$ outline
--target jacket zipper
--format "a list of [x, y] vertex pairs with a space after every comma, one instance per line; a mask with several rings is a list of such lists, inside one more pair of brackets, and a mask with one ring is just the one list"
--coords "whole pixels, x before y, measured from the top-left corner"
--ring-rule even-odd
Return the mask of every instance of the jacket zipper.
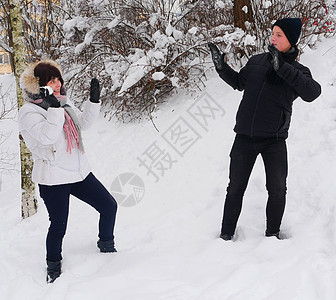
[[251, 128], [250, 137], [253, 137], [253, 130], [256, 114], [257, 110], [260, 100], [261, 93], [265, 85], [265, 81], [264, 80], [261, 88], [258, 94], [258, 96], [254, 111], [251, 123]]

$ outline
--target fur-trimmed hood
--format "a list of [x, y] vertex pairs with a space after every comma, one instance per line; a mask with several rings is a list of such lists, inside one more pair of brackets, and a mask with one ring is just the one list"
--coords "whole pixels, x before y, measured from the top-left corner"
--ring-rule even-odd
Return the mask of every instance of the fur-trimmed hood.
[[29, 64], [22, 74], [20, 78], [20, 87], [21, 87], [23, 91], [23, 95], [24, 99], [30, 98], [32, 99], [36, 98], [35, 95], [39, 95], [40, 93], [39, 78], [35, 76], [34, 75], [34, 70], [37, 65], [41, 63], [46, 63], [51, 65], [55, 67], [59, 70], [60, 74], [62, 74], [62, 71], [59, 65], [54, 61], [50, 59], [44, 59], [33, 63]]

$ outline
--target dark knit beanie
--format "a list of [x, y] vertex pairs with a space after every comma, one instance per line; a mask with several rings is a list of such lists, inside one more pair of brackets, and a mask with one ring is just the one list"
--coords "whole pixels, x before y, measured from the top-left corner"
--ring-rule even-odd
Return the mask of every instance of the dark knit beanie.
[[274, 26], [279, 26], [282, 30], [286, 36], [288, 40], [292, 46], [295, 46], [299, 38], [301, 33], [302, 23], [300, 19], [298, 18], [285, 18], [283, 19], [278, 20], [273, 24], [272, 28], [272, 30]]
[[42, 62], [42, 63], [37, 64], [37, 65], [34, 69], [34, 76], [39, 78], [39, 85], [42, 86], [46, 86], [48, 82], [54, 78], [58, 78], [63, 86], [64, 82], [59, 69], [56, 67], [50, 64]]

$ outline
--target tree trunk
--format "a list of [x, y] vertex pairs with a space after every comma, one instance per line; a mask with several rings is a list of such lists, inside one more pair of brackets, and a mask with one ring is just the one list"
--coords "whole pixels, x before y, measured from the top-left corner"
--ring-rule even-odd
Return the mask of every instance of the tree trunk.
[[[19, 79], [25, 67], [25, 47], [23, 37], [22, 16], [20, 6], [20, 0], [11, 0], [9, 7], [10, 23], [9, 30], [11, 31], [9, 35], [13, 49], [12, 60], [12, 66], [17, 85], [17, 93], [18, 109], [22, 106], [24, 102], [23, 98], [22, 91], [19, 85]], [[20, 137], [21, 170], [21, 186], [22, 194], [21, 213], [23, 218], [29, 217], [37, 212], [37, 201], [35, 193], [35, 186], [31, 178], [32, 169], [33, 163], [31, 154], [22, 139]]]
[[246, 21], [251, 22], [253, 22], [253, 16], [252, 7], [250, 1], [251, 0], [235, 0], [234, 3], [233, 11], [234, 17], [234, 23], [235, 27], [238, 27], [246, 31], [246, 27], [245, 23]]

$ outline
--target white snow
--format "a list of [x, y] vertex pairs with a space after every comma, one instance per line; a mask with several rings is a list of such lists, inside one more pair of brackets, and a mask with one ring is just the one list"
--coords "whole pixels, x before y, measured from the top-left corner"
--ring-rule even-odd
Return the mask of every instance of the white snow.
[[[120, 91], [118, 93], [120, 96], [124, 93], [135, 84], [137, 84], [143, 77], [147, 75], [151, 68], [160, 66], [165, 65], [168, 51], [168, 46], [175, 41], [173, 37], [180, 38], [182, 33], [178, 30], [174, 30], [170, 24], [167, 28], [172, 31], [171, 33], [175, 37], [168, 36], [159, 32], [161, 31], [156, 31], [153, 35], [155, 42], [155, 48], [151, 49], [146, 52], [141, 50], [136, 49], [135, 53], [130, 54], [127, 58], [127, 65], [123, 62], [119, 65], [113, 63], [109, 65], [108, 71], [111, 75], [112, 81], [115, 82], [112, 88], [114, 90], [121, 85]], [[129, 67], [125, 72], [125, 65]], [[121, 76], [120, 71], [124, 73], [122, 77]]]
[[63, 30], [66, 32], [70, 32], [74, 30], [74, 27], [76, 27], [80, 30], [82, 30], [85, 28], [90, 27], [89, 20], [90, 19], [86, 18], [78, 16], [72, 19], [66, 21], [63, 26]]
[[163, 79], [165, 76], [166, 75], [162, 72], [155, 72], [152, 76], [153, 79], [158, 81]]
[[217, 8], [221, 8], [222, 10], [225, 6], [224, 2], [220, 0], [217, 0], [215, 6]]
[[272, 6], [272, 2], [270, 1], [263, 1], [263, 8], [266, 9], [267, 9]]
[[193, 27], [189, 29], [188, 32], [189, 33], [193, 35], [194, 35], [198, 32], [199, 28], [195, 27]]
[[248, 7], [245, 5], [246, 6], [242, 7], [242, 11], [247, 14], [248, 12]]
[[135, 84], [144, 76], [145, 76], [149, 68], [147, 62], [147, 57], [145, 56], [140, 57], [135, 63], [131, 64], [128, 71], [124, 77], [125, 79], [121, 88], [119, 92], [119, 96], [120, 95], [125, 92], [129, 88]]
[[171, 36], [172, 35], [174, 30], [173, 26], [169, 23], [167, 27], [165, 32], [167, 36]]
[[245, 38], [244, 39], [244, 44], [245, 46], [252, 45], [252, 46], [256, 44], [255, 37], [248, 34], [247, 34]]
[[[96, 246], [98, 214], [92, 208], [72, 198], [68, 228], [63, 247], [63, 275], [52, 284], [45, 284], [45, 238], [48, 226], [48, 217], [43, 202], [39, 198], [39, 212], [25, 221], [20, 219], [20, 189], [18, 172], [2, 173], [2, 188], [0, 192], [0, 299], [69, 300], [116, 299], [159, 300], [199, 299], [204, 300], [285, 300], [336, 300], [336, 231], [335, 216], [336, 125], [335, 121], [336, 37], [318, 44], [317, 50], [306, 49], [300, 61], [309, 67], [315, 79], [322, 84], [323, 93], [314, 103], [306, 103], [298, 98], [295, 103], [290, 135], [288, 139], [289, 166], [287, 206], [281, 230], [290, 238], [281, 241], [264, 237], [266, 192], [263, 165], [259, 159], [251, 176], [237, 230], [238, 240], [226, 242], [218, 238], [228, 177], [229, 152], [234, 138], [233, 127], [241, 93], [233, 90], [222, 81], [215, 72], [210, 74], [206, 90], [195, 95], [176, 95], [155, 114], [154, 122], [159, 129], [158, 133], [150, 122], [122, 125], [101, 118], [84, 136], [88, 156], [95, 174], [108, 188], [118, 175], [129, 172], [137, 174], [145, 183], [145, 195], [139, 204], [131, 207], [119, 207], [115, 232], [118, 254], [100, 254]], [[1, 127], [13, 130], [11, 144], [18, 160], [17, 124], [11, 120], [7, 123], [1, 122]], [[195, 113], [202, 105], [211, 103], [210, 118], [201, 120]], [[150, 173], [144, 166], [155, 152], [155, 161]], [[187, 132], [182, 129], [188, 128], [191, 139], [177, 140]]]
[[109, 24], [108, 22], [107, 28], [111, 29], [117, 26], [120, 22], [121, 21], [119, 17], [115, 17]]

